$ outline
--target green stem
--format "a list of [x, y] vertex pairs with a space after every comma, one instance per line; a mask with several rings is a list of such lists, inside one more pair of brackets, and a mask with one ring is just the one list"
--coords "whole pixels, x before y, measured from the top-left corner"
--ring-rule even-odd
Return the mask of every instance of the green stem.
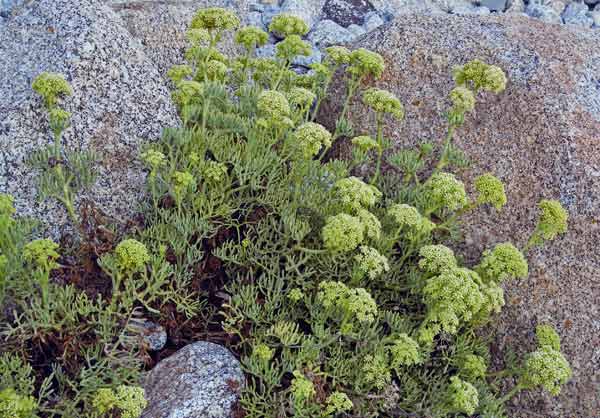
[[452, 124], [450, 124], [448, 130], [446, 138], [444, 144], [444, 146], [440, 160], [436, 166], [434, 172], [439, 172], [448, 162], [447, 160], [449, 152], [455, 129], [455, 126]]
[[519, 384], [518, 384], [510, 390], [505, 396], [500, 399], [500, 402], [504, 404], [505, 403], [509, 400], [517, 393], [524, 388]]
[[378, 150], [378, 154], [375, 172], [371, 180], [370, 184], [373, 185], [375, 184], [379, 176], [381, 170], [381, 166], [383, 157], [383, 113], [378, 113], [376, 117], [377, 129], [377, 133], [376, 140], [379, 146]]

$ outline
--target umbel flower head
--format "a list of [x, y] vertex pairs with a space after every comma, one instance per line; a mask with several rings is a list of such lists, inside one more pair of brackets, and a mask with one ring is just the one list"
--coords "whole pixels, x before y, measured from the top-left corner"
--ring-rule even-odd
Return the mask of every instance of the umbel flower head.
[[553, 240], [558, 235], [567, 232], [568, 214], [559, 202], [555, 200], [543, 200], [539, 202], [540, 216], [537, 227], [537, 230], [543, 240]]
[[452, 270], [457, 267], [457, 263], [453, 250], [443, 245], [439, 244], [437, 245], [431, 245], [423, 246], [419, 251], [420, 259], [418, 263], [421, 269], [433, 274], [439, 274], [445, 271]]
[[328, 218], [325, 225], [322, 230], [322, 237], [325, 248], [332, 252], [337, 253], [349, 252], [357, 248], [363, 242], [364, 236], [364, 227], [360, 218], [343, 213], [336, 215]]
[[144, 163], [151, 169], [151, 171], [155, 173], [159, 168], [166, 166], [167, 162], [166, 156], [162, 152], [153, 149], [149, 149], [141, 154], [141, 158]]
[[458, 66], [453, 69], [453, 74], [456, 84], [460, 86], [472, 87], [476, 92], [481, 89], [496, 93], [500, 93], [505, 89], [507, 80], [503, 71], [498, 67], [489, 65], [477, 59], [467, 63], [462, 66]]
[[495, 313], [499, 313], [505, 304], [504, 293], [503, 289], [494, 281], [487, 283], [482, 283], [479, 285], [479, 289], [483, 298], [483, 302], [480, 309], [474, 316], [474, 323], [483, 323], [488, 320], [491, 315]]
[[353, 404], [346, 394], [342, 392], [335, 391], [328, 396], [326, 400], [325, 416], [333, 416], [340, 413], [351, 411], [353, 408]]
[[47, 72], [43, 72], [35, 78], [32, 84], [32, 89], [44, 99], [45, 105], [49, 108], [54, 107], [61, 96], [69, 96], [73, 94], [71, 87], [62, 74]]
[[182, 65], [174, 65], [168, 70], [167, 75], [176, 86], [180, 82], [192, 76], [193, 74], [193, 70], [191, 66], [184, 64]]
[[308, 42], [304, 41], [297, 35], [289, 35], [282, 41], [276, 44], [276, 56], [280, 59], [289, 61], [293, 60], [296, 56], [310, 56], [312, 53], [312, 48]]
[[210, 31], [216, 30], [217, 31], [229, 30], [237, 28], [240, 24], [240, 20], [233, 11], [227, 9], [215, 7], [203, 8], [197, 11], [190, 24], [190, 28], [195, 29], [204, 29]]
[[401, 333], [396, 337], [392, 346], [390, 347], [391, 367], [395, 369], [398, 369], [404, 366], [412, 366], [421, 362], [421, 357], [419, 353], [419, 344], [405, 333]]
[[483, 357], [473, 354], [467, 354], [462, 360], [460, 366], [460, 374], [466, 378], [471, 381], [477, 379], [481, 378], [485, 376], [487, 371], [487, 365], [486, 361]]
[[469, 89], [465, 87], [461, 86], [457, 86], [451, 91], [450, 95], [450, 99], [454, 105], [452, 107], [454, 111], [458, 113], [463, 114], [470, 112], [475, 109], [475, 98], [473, 92]]
[[38, 415], [34, 414], [37, 408], [37, 401], [31, 396], [20, 396], [12, 387], [8, 387], [0, 390], [0, 416], [8, 418], [30, 418]]
[[227, 168], [226, 164], [210, 160], [209, 160], [204, 163], [202, 170], [202, 175], [204, 179], [210, 183], [215, 184], [220, 183], [224, 179], [227, 174]]
[[446, 208], [450, 211], [455, 211], [466, 206], [468, 201], [464, 185], [461, 181], [457, 180], [454, 174], [442, 172], [433, 174], [424, 184], [424, 190], [430, 202], [430, 206], [437, 210], [442, 208]]
[[375, 139], [369, 136], [364, 135], [362, 136], [357, 136], [351, 140], [352, 144], [357, 147], [361, 151], [366, 153], [371, 150], [376, 150], [380, 148], [380, 146]]
[[238, 30], [235, 36], [235, 42], [243, 46], [248, 51], [252, 51], [257, 47], [262, 46], [266, 44], [268, 40], [268, 34], [260, 28], [253, 26], [247, 26]]
[[374, 214], [369, 211], [365, 209], [359, 209], [356, 213], [356, 215], [360, 220], [364, 228], [364, 236], [368, 239], [374, 241], [378, 241], [381, 236], [382, 225], [378, 218]]
[[506, 204], [507, 200], [503, 183], [496, 177], [491, 174], [487, 173], [476, 178], [474, 184], [475, 188], [478, 193], [477, 202], [478, 205], [487, 204], [492, 204], [498, 211]]
[[70, 126], [71, 118], [71, 113], [59, 108], [55, 107], [48, 111], [48, 118], [50, 127], [54, 134], [58, 136], [62, 132]]
[[496, 245], [493, 249], [484, 251], [482, 261], [474, 268], [486, 282], [492, 281], [501, 282], [508, 279], [525, 278], [528, 274], [528, 263], [521, 251], [510, 243], [502, 243]]
[[289, 116], [290, 112], [290, 107], [287, 98], [280, 92], [273, 90], [264, 90], [259, 95], [257, 103], [257, 107], [259, 114], [270, 119], [277, 120], [281, 120], [284, 118]]
[[317, 294], [317, 299], [324, 308], [332, 312], [335, 312], [336, 316], [344, 320], [349, 320], [346, 329], [351, 330], [352, 326], [352, 321], [356, 321], [360, 323], [371, 323], [375, 320], [378, 311], [376, 303], [370, 294], [363, 288], [357, 288], [351, 289], [341, 282], [328, 281], [324, 281], [319, 284], [319, 290]]
[[265, 344], [258, 344], [253, 348], [253, 352], [252, 355], [256, 358], [263, 361], [270, 361], [273, 356], [273, 350], [272, 350]]
[[543, 347], [548, 347], [560, 352], [561, 344], [560, 338], [553, 326], [546, 324], [541, 324], [536, 326], [536, 337], [538, 346]]
[[362, 277], [367, 277], [372, 280], [373, 280], [380, 276], [385, 272], [389, 271], [390, 267], [389, 266], [388, 259], [374, 248], [365, 246], [361, 246], [359, 249], [359, 253], [354, 257], [356, 269]]
[[201, 99], [204, 92], [204, 85], [196, 81], [190, 80], [182, 80], [177, 84], [177, 88], [172, 94], [173, 101], [180, 107], [183, 107], [192, 104], [199, 103]]
[[386, 357], [383, 353], [377, 353], [372, 355], [366, 355], [363, 360], [362, 375], [363, 375], [362, 380], [368, 385], [376, 388], [380, 390], [386, 387], [391, 382], [391, 375], [389, 366]]
[[293, 142], [293, 147], [299, 152], [302, 157], [307, 159], [315, 156], [322, 147], [328, 148], [332, 145], [331, 141], [332, 135], [326, 128], [319, 124], [312, 122], [305, 122], [297, 128], [291, 139]]
[[25, 245], [23, 249], [23, 258], [28, 262], [46, 271], [49, 271], [59, 266], [55, 261], [61, 256], [57, 251], [60, 245], [49, 239], [37, 239]]
[[115, 390], [108, 388], [102, 388], [97, 391], [92, 400], [92, 406], [95, 411], [103, 416], [116, 410], [120, 413], [120, 417], [125, 418], [139, 418], [147, 404], [144, 394], [143, 388], [136, 386], [119, 385]]
[[287, 95], [289, 103], [302, 109], [310, 107], [316, 98], [316, 94], [309, 90], [305, 88], [299, 87], [293, 87]]
[[351, 52], [345, 47], [341, 46], [331, 46], [325, 49], [327, 55], [327, 59], [336, 65], [341, 65], [349, 63], [350, 57]]
[[220, 61], [216, 60], [209, 60], [204, 67], [204, 73], [207, 79], [213, 81], [223, 81], [227, 74], [228, 68], [225, 64]]
[[298, 404], [303, 404], [308, 401], [316, 395], [316, 392], [313, 384], [304, 374], [297, 370], [293, 372], [294, 380], [293, 378], [291, 385], [290, 390], [294, 399], [294, 402]]
[[269, 26], [269, 31], [278, 35], [282, 37], [287, 37], [292, 35], [303, 36], [307, 34], [309, 30], [308, 25], [300, 18], [296, 16], [289, 14], [280, 14], [274, 17], [273, 18]]
[[365, 77], [371, 75], [376, 78], [379, 78], [382, 74], [385, 67], [384, 61], [382, 56], [376, 53], [360, 47], [359, 49], [352, 51], [349, 58], [349, 65], [347, 69], [348, 73], [355, 77]]
[[363, 93], [363, 103], [368, 106], [377, 113], [388, 113], [394, 116], [398, 120], [402, 120], [404, 117], [404, 110], [403, 106], [398, 98], [390, 92], [388, 91], [375, 88], [370, 88]]
[[560, 351], [556, 350], [549, 346], [543, 346], [534, 352], [529, 354], [525, 362], [521, 377], [519, 383], [523, 388], [530, 389], [540, 386], [553, 395], [559, 395], [562, 385], [566, 384], [572, 375], [572, 371], [568, 362]]
[[462, 380], [456, 376], [450, 377], [450, 383], [446, 392], [446, 397], [449, 407], [454, 411], [464, 413], [470, 416], [474, 414], [479, 404], [479, 398], [477, 389], [471, 384]]
[[344, 210], [352, 212], [364, 208], [368, 208], [373, 206], [382, 198], [382, 193], [375, 187], [365, 183], [357, 177], [352, 176], [350, 177], [341, 179], [336, 182], [332, 190], [335, 196], [335, 200]]
[[11, 216], [15, 213], [14, 202], [14, 198], [10, 195], [2, 193], [0, 193], [0, 215]]
[[115, 249], [116, 263], [120, 270], [129, 273], [133, 273], [142, 271], [146, 268], [146, 264], [150, 261], [150, 256], [146, 246], [142, 243], [134, 239], [126, 239], [117, 245]]

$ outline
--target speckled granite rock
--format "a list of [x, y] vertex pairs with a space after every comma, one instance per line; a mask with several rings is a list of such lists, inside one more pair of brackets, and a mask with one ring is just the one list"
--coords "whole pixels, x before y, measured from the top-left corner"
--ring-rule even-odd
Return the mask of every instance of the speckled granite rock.
[[[105, 0], [122, 18], [128, 31], [140, 43], [146, 54], [158, 68], [160, 74], [164, 76], [172, 65], [184, 63], [183, 55], [187, 45], [186, 36], [186, 29], [196, 11], [206, 7], [227, 7], [233, 9], [244, 22], [249, 15], [249, 1], [243, 0]], [[228, 34], [219, 46], [227, 54], [233, 53], [237, 50], [232, 40], [232, 35]]]
[[[506, 291], [507, 305], [497, 323], [496, 359], [510, 346], [520, 353], [533, 349], [533, 328], [537, 322], [548, 321], [557, 327], [563, 339], [564, 350], [574, 369], [574, 377], [557, 399], [536, 392], [524, 393], [515, 401], [516, 407], [509, 416], [523, 418], [596, 418], [600, 409], [600, 311], [600, 260], [598, 249], [600, 238], [600, 48], [600, 32], [553, 25], [515, 15], [495, 17], [413, 16], [409, 19], [399, 19], [377, 31], [363, 36], [356, 45], [372, 49], [384, 55], [387, 70], [376, 84], [397, 94], [406, 107], [406, 120], [400, 124], [391, 122], [387, 134], [400, 146], [444, 137], [443, 111], [448, 107], [447, 96], [453, 85], [451, 67], [477, 57], [501, 67], [507, 72], [510, 83], [502, 95], [481, 94], [476, 112], [456, 135], [456, 142], [473, 161], [473, 169], [458, 174], [468, 184], [480, 173], [492, 172], [505, 182], [510, 203], [500, 214], [485, 210], [477, 211], [468, 222], [466, 260], [475, 263], [482, 251], [495, 243], [510, 240], [523, 245], [537, 218], [536, 203], [542, 198], [558, 198], [570, 212], [570, 231], [541, 250], [530, 253], [530, 277], [524, 281], [508, 283]], [[363, 106], [358, 100], [351, 111], [356, 130], [359, 135], [371, 123]], [[340, 104], [336, 101], [323, 108], [321, 120], [331, 124], [330, 115], [337, 115]], [[345, 97], [335, 86], [329, 97]]]
[[196, 342], [183, 348], [171, 356], [159, 362], [150, 373], [145, 384], [145, 391], [148, 405], [140, 418], [227, 418], [231, 417], [232, 408], [237, 400], [237, 391], [243, 383], [244, 379], [240, 364], [228, 350], [216, 344], [208, 342]]
[[53, 141], [40, 102], [30, 87], [33, 78], [43, 71], [62, 72], [73, 87], [74, 95], [65, 100], [66, 109], [72, 113], [72, 127], [65, 132], [64, 143], [71, 149], [94, 148], [100, 156], [98, 181], [90, 194], [86, 196], [100, 208], [118, 219], [125, 219], [136, 207], [143, 189], [143, 171], [134, 163], [140, 143], [158, 138], [163, 127], [177, 124], [177, 116], [163, 81], [140, 47], [132, 40], [118, 16], [100, 0], [79, 0], [76, 8], [71, 0], [39, 0], [26, 2], [13, 8], [10, 17], [0, 25], [0, 83], [2, 90], [0, 97], [0, 192], [14, 194], [19, 214], [35, 216], [44, 222], [53, 236], [57, 236], [66, 222], [66, 213], [62, 207], [50, 200], [40, 203], [36, 201], [36, 174], [23, 162], [34, 150]]

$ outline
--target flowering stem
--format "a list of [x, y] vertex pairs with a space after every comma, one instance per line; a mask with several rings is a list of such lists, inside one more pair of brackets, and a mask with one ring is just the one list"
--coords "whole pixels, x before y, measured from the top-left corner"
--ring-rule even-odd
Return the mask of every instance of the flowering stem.
[[455, 129], [455, 125], [450, 123], [448, 130], [442, 153], [440, 160], [436, 166], [435, 171], [436, 172], [440, 171], [447, 164], [447, 160], [450, 147]]
[[500, 401], [502, 404], [508, 401], [509, 400], [517, 393], [524, 388], [520, 385], [522, 384], [517, 384], [513, 389], [508, 392], [505, 396], [500, 399]]
[[376, 139], [378, 146], [378, 151], [377, 162], [375, 172], [371, 180], [370, 184], [374, 185], [377, 180], [380, 173], [382, 160], [383, 156], [383, 113], [379, 112], [376, 117], [377, 125], [377, 134]]

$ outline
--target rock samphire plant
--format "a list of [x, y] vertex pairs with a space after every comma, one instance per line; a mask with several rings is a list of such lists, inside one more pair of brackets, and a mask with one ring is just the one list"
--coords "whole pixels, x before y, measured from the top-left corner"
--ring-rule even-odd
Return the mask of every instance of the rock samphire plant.
[[[384, 58], [366, 49], [327, 48], [324, 63], [314, 64], [306, 75], [291, 70], [295, 56], [310, 54], [310, 47], [302, 38], [309, 28], [293, 15], [274, 16], [269, 29], [280, 38], [274, 58], [256, 58], [255, 47], [265, 44], [269, 35], [257, 27], [239, 28], [240, 21], [229, 9], [200, 9], [191, 22], [186, 62], [168, 71], [183, 125], [165, 129], [162, 141], [146, 146], [140, 156], [148, 170], [149, 199], [145, 202], [143, 226], [96, 255], [95, 265], [109, 290], [92, 295], [71, 284], [54, 280], [65, 272], [58, 246], [49, 240], [30, 241], [26, 222], [15, 217], [11, 197], [0, 195], [0, 296], [13, 307], [4, 316], [0, 344], [9, 354], [0, 358], [0, 417], [138, 417], [145, 404], [139, 383], [145, 353], [131, 339], [129, 323], [139, 313], [161, 322], [208, 323], [239, 357], [247, 377], [239, 388], [239, 417], [505, 417], [504, 404], [519, 391], [541, 388], [555, 395], [572, 373], [560, 349], [560, 338], [548, 323], [537, 326], [537, 348], [520, 361], [510, 359], [502, 370], [491, 366], [487, 323], [504, 305], [503, 281], [525, 279], [528, 274], [527, 252], [565, 232], [568, 215], [557, 201], [541, 201], [539, 222], [523, 248], [503, 242], [485, 250], [477, 262], [466, 266], [451, 247], [459, 239], [462, 216], [485, 206], [499, 212], [508, 200], [502, 182], [490, 172], [475, 179], [473, 196], [451, 169], [466, 165], [467, 159], [453, 143], [453, 136], [474, 109], [479, 94], [501, 94], [508, 80], [500, 68], [475, 60], [454, 69], [455, 86], [448, 96], [448, 134], [441, 144], [423, 143], [415, 149], [392, 150], [383, 130], [389, 117], [401, 121], [405, 112], [400, 100], [390, 92], [367, 86], [384, 73]], [[336, 73], [348, 82], [338, 121], [330, 130], [318, 123], [319, 108]], [[357, 133], [348, 118], [349, 106], [360, 100], [373, 116], [374, 124]], [[245, 52], [236, 57], [226, 57], [217, 49], [227, 31], [235, 31], [234, 39]], [[67, 90], [40, 89], [50, 111]], [[336, 141], [349, 141], [353, 155], [337, 159], [331, 149]], [[68, 180], [61, 165], [49, 175]], [[71, 191], [54, 194], [65, 202], [72, 202]], [[372, 168], [368, 175], [360, 176], [364, 165]], [[56, 144], [51, 155], [62, 158]], [[56, 128], [58, 139], [65, 123]]]

